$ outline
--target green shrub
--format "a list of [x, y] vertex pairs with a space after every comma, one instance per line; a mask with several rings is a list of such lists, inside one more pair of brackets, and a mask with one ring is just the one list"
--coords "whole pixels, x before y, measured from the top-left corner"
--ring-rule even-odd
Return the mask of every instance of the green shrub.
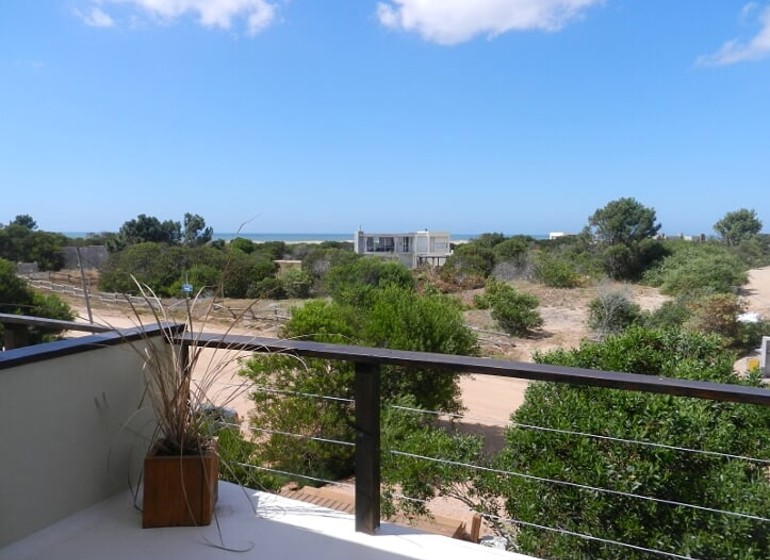
[[289, 269], [279, 274], [279, 278], [283, 288], [286, 298], [300, 299], [309, 298], [313, 283], [313, 278], [306, 272], [300, 269]]
[[684, 242], [677, 244], [671, 244], [675, 253], [665, 258], [658, 266], [645, 273], [645, 281], [654, 286], [659, 286], [662, 293], [670, 295], [683, 295], [692, 296], [699, 293], [719, 292], [723, 293], [730, 292], [734, 287], [743, 285], [747, 280], [746, 266], [725, 246], [711, 243], [701, 244]]
[[[519, 552], [540, 558], [594, 558], [632, 560], [650, 559], [649, 553], [536, 529], [543, 525], [699, 558], [726, 559], [762, 559], [770, 557], [770, 539], [764, 522], [650, 501], [548, 483], [533, 477], [563, 480], [590, 487], [607, 489], [756, 515], [764, 515], [770, 507], [770, 486], [765, 468], [749, 461], [739, 461], [663, 448], [563, 434], [565, 430], [702, 450], [713, 450], [748, 457], [767, 458], [770, 447], [770, 411], [767, 407], [553, 383], [533, 383], [527, 389], [525, 401], [512, 418], [514, 422], [554, 429], [552, 431], [522, 429], [514, 423], [506, 432], [506, 446], [497, 468], [527, 474], [532, 478], [505, 477], [501, 483], [508, 517], [532, 524], [518, 528], [515, 539]], [[733, 371], [734, 355], [723, 348], [718, 337], [693, 333], [647, 330], [635, 326], [600, 343], [582, 343], [579, 349], [538, 354], [535, 361], [542, 363], [760, 387], [759, 376], [737, 377]]]
[[415, 289], [415, 282], [410, 270], [397, 261], [384, 260], [377, 257], [364, 257], [349, 263], [340, 264], [332, 267], [326, 275], [326, 284], [328, 291], [335, 301], [360, 307], [369, 305], [374, 294], [378, 289], [390, 286], [395, 286], [411, 290]]
[[692, 314], [691, 310], [683, 299], [679, 298], [664, 302], [660, 307], [652, 311], [642, 313], [642, 323], [646, 328], [663, 329], [676, 329], [682, 327]]
[[485, 293], [475, 296], [474, 301], [477, 307], [482, 309], [491, 308], [491, 317], [497, 321], [500, 328], [511, 336], [524, 336], [531, 333], [531, 331], [542, 326], [543, 321], [537, 309], [539, 302], [536, 296], [519, 292], [511, 286], [503, 282], [491, 278], [487, 283]]
[[[355, 441], [354, 405], [346, 400], [318, 399], [307, 395], [325, 395], [349, 400], [353, 395], [354, 368], [351, 363], [313, 359], [302, 359], [281, 355], [262, 355], [251, 360], [242, 374], [248, 376], [258, 386], [270, 386], [280, 391], [256, 391], [251, 395], [256, 404], [253, 425], [271, 432], [259, 446], [259, 459], [277, 468], [328, 479], [349, 475], [353, 470], [353, 448], [282, 435], [276, 432], [288, 432], [343, 441]], [[390, 285], [383, 288], [375, 288], [368, 294], [370, 306], [358, 307], [345, 303], [315, 300], [293, 310], [291, 319], [285, 326], [282, 336], [318, 341], [467, 355], [478, 354], [476, 336], [464, 323], [458, 304], [447, 296], [419, 294], [409, 288]], [[385, 404], [408, 395], [416, 405], [430, 410], [457, 411], [461, 408], [458, 373], [384, 366], [382, 370], [381, 396]]]
[[580, 285], [581, 279], [574, 266], [569, 259], [550, 252], [540, 251], [535, 254], [533, 261], [534, 265], [534, 275], [536, 280], [549, 287], [562, 288], [572, 288]]

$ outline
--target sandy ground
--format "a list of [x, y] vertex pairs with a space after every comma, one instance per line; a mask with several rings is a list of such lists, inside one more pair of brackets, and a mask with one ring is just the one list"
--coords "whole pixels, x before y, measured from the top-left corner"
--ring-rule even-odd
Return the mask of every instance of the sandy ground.
[[[484, 353], [505, 359], [529, 362], [535, 352], [575, 346], [592, 335], [586, 325], [588, 303], [601, 290], [622, 290], [644, 309], [655, 309], [667, 299], [652, 288], [614, 284], [567, 290], [552, 289], [527, 283], [517, 284], [518, 289], [537, 295], [541, 303], [539, 310], [544, 320], [542, 332], [535, 337], [513, 339], [495, 332], [494, 323], [487, 312], [474, 310], [466, 312], [466, 320], [479, 333]], [[514, 411], [523, 402], [527, 381], [482, 375], [468, 375], [461, 380], [463, 402], [467, 410], [461, 423], [466, 431], [484, 435], [489, 450], [499, 449], [504, 443], [504, 429]], [[216, 402], [235, 408], [244, 419], [248, 417], [250, 403], [242, 386], [243, 381], [236, 373], [238, 366], [237, 355], [229, 355], [227, 367], [217, 381], [213, 393]], [[750, 271], [749, 282], [741, 294], [749, 309], [765, 317], [770, 317], [770, 267]], [[431, 509], [438, 516], [451, 518], [470, 525], [471, 514], [463, 504], [447, 500], [436, 500]], [[119, 308], [102, 308], [95, 313], [95, 321], [117, 327], [133, 326], [134, 322]], [[276, 336], [276, 326], [263, 322], [236, 329], [233, 333], [257, 336]], [[336, 497], [353, 491], [335, 488], [330, 490]], [[86, 317], [85, 309], [81, 305], [77, 311], [80, 317]], [[467, 299], [473, 298], [471, 292], [463, 296]], [[203, 356], [201, 362], [210, 358], [210, 354]], [[218, 329], [222, 331], [227, 328], [222, 324]]]

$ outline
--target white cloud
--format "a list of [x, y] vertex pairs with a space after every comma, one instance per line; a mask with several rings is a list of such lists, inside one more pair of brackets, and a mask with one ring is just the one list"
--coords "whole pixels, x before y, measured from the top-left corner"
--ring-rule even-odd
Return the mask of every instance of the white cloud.
[[114, 20], [110, 16], [97, 6], [93, 6], [86, 14], [76, 10], [76, 14], [88, 25], [94, 27], [103, 27], [101, 28], [112, 27], [114, 24]]
[[[755, 36], [747, 42], [741, 42], [737, 38], [726, 42], [715, 53], [699, 57], [696, 62], [698, 66], [712, 66], [727, 65], [745, 61], [758, 60], [770, 56], [770, 4], [760, 11], [757, 19], [760, 25], [760, 29]], [[743, 19], [758, 8], [755, 2], [745, 5], [741, 13]]]
[[589, 7], [603, 3], [604, 0], [389, 0], [377, 4], [377, 15], [380, 23], [388, 28], [399, 29], [420, 34], [424, 39], [441, 44], [454, 44], [469, 40], [481, 33], [492, 37], [509, 31], [522, 30], [534, 30], [555, 31], [560, 29], [571, 20], [577, 18]]
[[[122, 4], [142, 10], [151, 18], [162, 21], [171, 22], [183, 16], [190, 15], [197, 18], [198, 22], [205, 27], [215, 27], [228, 30], [232, 28], [235, 21], [242, 18], [245, 22], [248, 34], [254, 35], [264, 29], [276, 19], [276, 5], [267, 0], [91, 0], [99, 4]], [[93, 7], [91, 13], [98, 12], [111, 20], [110, 16], [97, 7]]]

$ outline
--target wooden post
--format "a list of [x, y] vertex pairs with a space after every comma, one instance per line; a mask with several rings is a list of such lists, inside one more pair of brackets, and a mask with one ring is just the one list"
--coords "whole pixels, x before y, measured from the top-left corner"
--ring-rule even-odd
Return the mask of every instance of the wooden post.
[[368, 364], [355, 362], [355, 425], [356, 429], [355, 448], [355, 531], [373, 535], [380, 526], [380, 366], [376, 364]]
[[29, 327], [26, 325], [4, 324], [3, 346], [5, 350], [10, 350], [21, 347], [28, 346], [30, 338]]
[[93, 316], [90, 301], [89, 294], [81, 259], [80, 251], [80, 247], [76, 246], [76, 251], [78, 266], [80, 273], [81, 283], [84, 295], [85, 302], [88, 316], [89, 320], [89, 323], [93, 324]]

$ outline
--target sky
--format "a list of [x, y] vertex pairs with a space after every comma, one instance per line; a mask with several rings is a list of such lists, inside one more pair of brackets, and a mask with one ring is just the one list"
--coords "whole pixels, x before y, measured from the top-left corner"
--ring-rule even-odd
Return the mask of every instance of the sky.
[[140, 213], [181, 221], [185, 212], [201, 214], [216, 232], [295, 232], [412, 231], [425, 228], [455, 232], [547, 233], [580, 231], [595, 210], [620, 197], [632, 197], [655, 210], [666, 234], [713, 234], [713, 224], [730, 210], [753, 208], [770, 232], [770, 1], [689, 0], [25, 0], [0, 2], [0, 224], [29, 213], [45, 231], [84, 232], [114, 231]]

